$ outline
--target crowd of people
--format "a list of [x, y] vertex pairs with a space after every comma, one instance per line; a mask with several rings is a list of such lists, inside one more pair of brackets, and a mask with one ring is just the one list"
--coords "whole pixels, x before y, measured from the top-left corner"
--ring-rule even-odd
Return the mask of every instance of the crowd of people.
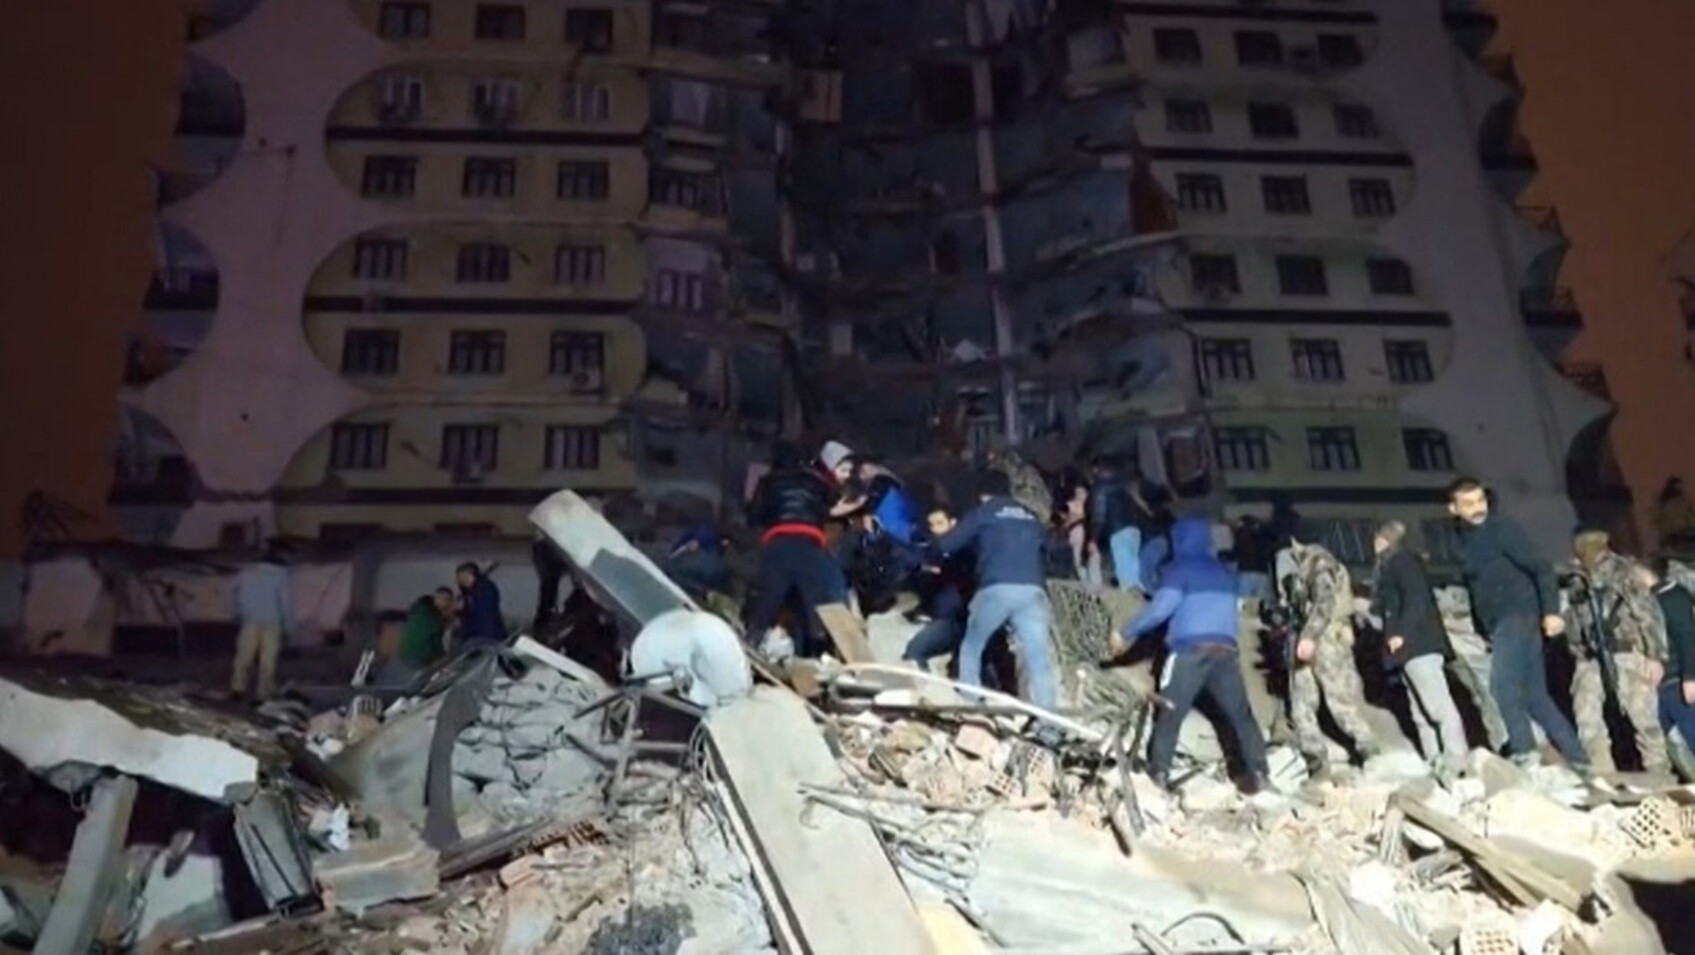
[[[1539, 556], [1522, 527], [1492, 506], [1490, 491], [1472, 478], [1456, 481], [1449, 493], [1469, 611], [1491, 657], [1486, 684], [1461, 667], [1424, 558], [1410, 546], [1405, 523], [1385, 520], [1374, 533], [1375, 565], [1359, 596], [1348, 567], [1320, 542], [1304, 539], [1297, 518], [1282, 507], [1267, 521], [1175, 515], [1169, 493], [1105, 463], [1053, 481], [1004, 450], [979, 471], [969, 508], [945, 499], [923, 501], [887, 469], [831, 441], [815, 459], [783, 442], [751, 498], [751, 517], [760, 534], [759, 564], [744, 620], [750, 640], [759, 641], [785, 614], [799, 655], [819, 655], [831, 646], [817, 608], [855, 602], [872, 613], [895, 591], [917, 593], [921, 625], [903, 656], [917, 665], [950, 655], [960, 683], [1016, 691], [1038, 706], [1053, 707], [1058, 695], [1047, 584], [1056, 577], [1136, 591], [1147, 601], [1111, 643], [1114, 660], [1140, 640], [1163, 634], [1165, 655], [1157, 686], [1164, 708], [1149, 742], [1147, 765], [1156, 781], [1168, 780], [1181, 721], [1202, 694], [1211, 696], [1239, 746], [1250, 791], [1267, 785], [1266, 742], [1250, 710], [1239, 643], [1245, 606], [1256, 606], [1288, 687], [1282, 720], [1313, 777], [1330, 776], [1332, 746], [1319, 721], [1327, 709], [1351, 757], [1365, 762], [1385, 749], [1366, 712], [1361, 659], [1379, 661], [1391, 684], [1402, 686], [1419, 748], [1435, 774], [1447, 778], [1463, 771], [1470, 748], [1450, 674], [1503, 726], [1502, 754], [1528, 765], [1539, 760], [1538, 728], [1566, 765], [1588, 780], [1615, 772], [1605, 707], [1610, 698], [1634, 729], [1643, 770], [1664, 773], [1672, 768], [1665, 730], [1695, 731], [1695, 612], [1672, 561], [1638, 562], [1613, 551], [1605, 532], [1586, 530], [1575, 537], [1571, 562], [1558, 567]], [[1549, 687], [1546, 647], [1564, 638], [1576, 660], [1570, 718]], [[998, 665], [991, 648], [1002, 633], [1017, 655], [1017, 670]], [[849, 532], [832, 543], [831, 522], [845, 522]], [[1376, 646], [1356, 647], [1364, 633]]]

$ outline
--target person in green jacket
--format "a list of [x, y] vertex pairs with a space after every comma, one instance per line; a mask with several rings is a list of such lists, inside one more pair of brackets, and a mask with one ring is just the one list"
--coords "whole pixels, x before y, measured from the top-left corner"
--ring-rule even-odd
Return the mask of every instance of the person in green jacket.
[[410, 608], [404, 625], [399, 652], [400, 660], [408, 666], [422, 668], [434, 664], [444, 653], [444, 636], [451, 617], [454, 598], [453, 592], [448, 587], [439, 587], [431, 594], [419, 597]]

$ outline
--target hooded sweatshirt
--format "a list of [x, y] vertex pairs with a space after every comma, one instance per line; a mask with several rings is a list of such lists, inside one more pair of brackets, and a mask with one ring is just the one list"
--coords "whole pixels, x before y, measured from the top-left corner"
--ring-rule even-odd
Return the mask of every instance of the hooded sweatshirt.
[[1172, 526], [1173, 557], [1161, 575], [1158, 588], [1151, 601], [1127, 626], [1124, 634], [1127, 640], [1134, 641], [1169, 620], [1166, 643], [1174, 653], [1206, 645], [1236, 645], [1239, 616], [1235, 575], [1215, 556], [1211, 522], [1203, 518], [1183, 518]]

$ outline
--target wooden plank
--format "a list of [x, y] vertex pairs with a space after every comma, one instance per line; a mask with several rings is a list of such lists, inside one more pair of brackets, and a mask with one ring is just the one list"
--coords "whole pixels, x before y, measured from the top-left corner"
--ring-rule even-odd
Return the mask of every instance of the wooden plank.
[[1503, 887], [1513, 892], [1525, 890], [1539, 899], [1548, 899], [1574, 912], [1580, 912], [1589, 893], [1542, 869], [1520, 856], [1497, 846], [1466, 828], [1457, 821], [1404, 794], [1397, 793], [1391, 798], [1390, 805], [1401, 810], [1409, 821], [1428, 829], [1463, 852], [1475, 858], [1490, 872], [1505, 876]]
[[863, 623], [845, 604], [829, 604], [817, 607], [817, 612], [832, 639], [843, 662], [848, 663], [870, 663], [875, 661]]
[[712, 711], [706, 721], [713, 761], [731, 798], [729, 809], [742, 820], [755, 851], [751, 862], [768, 873], [774, 922], [794, 926], [799, 951], [813, 955], [926, 955], [934, 951], [925, 928], [878, 838], [866, 822], [821, 808], [802, 816], [808, 807], [800, 786], [840, 787], [847, 783], [802, 701], [787, 690], [760, 686], [749, 696]]

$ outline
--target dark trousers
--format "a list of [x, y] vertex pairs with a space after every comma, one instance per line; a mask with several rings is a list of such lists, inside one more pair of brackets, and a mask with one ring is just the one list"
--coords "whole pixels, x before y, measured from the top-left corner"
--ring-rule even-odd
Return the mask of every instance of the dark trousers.
[[928, 611], [932, 619], [912, 637], [903, 653], [903, 659], [921, 664], [935, 657], [954, 653], [963, 639], [965, 622], [967, 618], [967, 604], [957, 587], [944, 586], [929, 601]]
[[747, 638], [757, 645], [785, 606], [793, 610], [795, 621], [794, 645], [796, 653], [803, 656], [815, 656], [831, 644], [816, 611], [819, 606], [846, 601], [846, 585], [842, 570], [825, 548], [814, 539], [800, 535], [778, 535], [762, 545], [754, 593], [746, 620]]
[[1695, 749], [1695, 707], [1684, 702], [1680, 682], [1673, 680], [1662, 685], [1658, 692], [1660, 723], [1663, 729], [1668, 731], [1675, 727], [1681, 735], [1686, 746]]
[[551, 618], [558, 608], [559, 594], [563, 578], [567, 570], [567, 564], [563, 556], [551, 541], [538, 539], [532, 542], [531, 555], [532, 563], [538, 578], [538, 601], [531, 629], [540, 631]]
[[1156, 777], [1168, 773], [1177, 747], [1181, 725], [1203, 690], [1209, 694], [1229, 723], [1248, 771], [1264, 776], [1270, 775], [1265, 741], [1251, 710], [1240, 667], [1239, 654], [1235, 648], [1221, 644], [1177, 651], [1167, 659], [1165, 680], [1160, 692], [1172, 707], [1160, 712], [1149, 742], [1149, 771]]
[[1558, 708], [1549, 690], [1544, 659], [1543, 640], [1537, 621], [1531, 617], [1509, 617], [1499, 622], [1489, 635], [1492, 657], [1490, 687], [1508, 734], [1507, 755], [1517, 756], [1536, 752], [1536, 742], [1531, 722], [1540, 725], [1563, 759], [1574, 768], [1588, 766], [1588, 760], [1573, 725]]

